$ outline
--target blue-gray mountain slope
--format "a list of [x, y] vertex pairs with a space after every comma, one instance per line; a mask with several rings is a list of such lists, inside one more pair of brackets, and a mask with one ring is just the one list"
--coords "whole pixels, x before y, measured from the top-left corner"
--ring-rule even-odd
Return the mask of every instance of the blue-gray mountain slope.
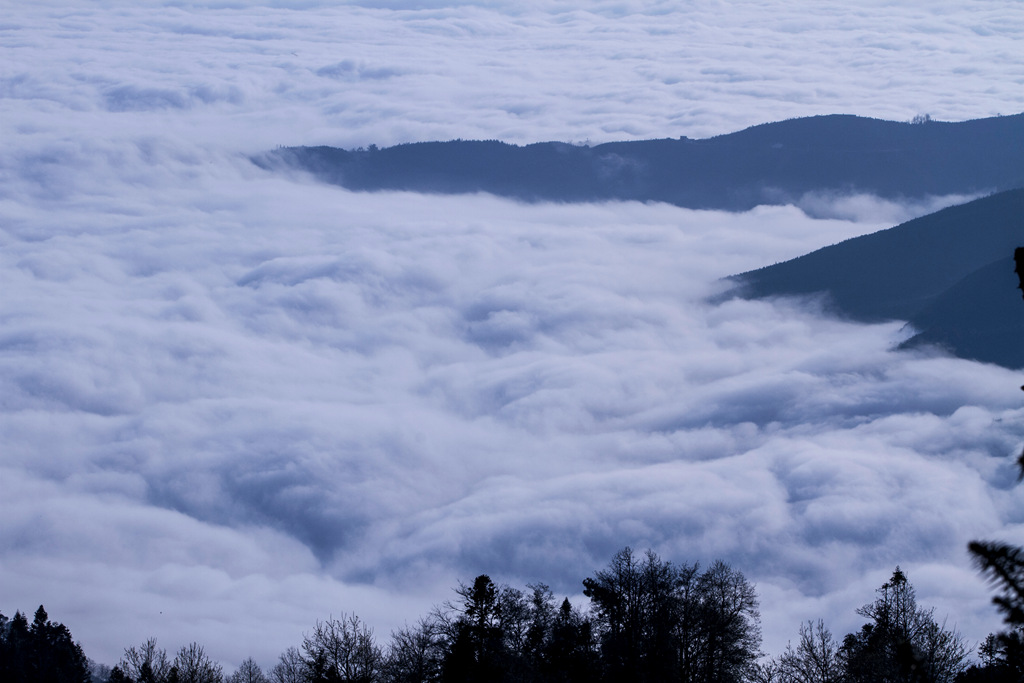
[[549, 142], [520, 146], [494, 141], [457, 141], [405, 144], [383, 149], [347, 150], [329, 147], [286, 147], [253, 159], [263, 167], [291, 166], [307, 170], [323, 180], [354, 190], [401, 190], [437, 193], [485, 192], [529, 201], [575, 202], [613, 200], [662, 201], [685, 207], [745, 210], [760, 204], [790, 203], [811, 192], [867, 193], [894, 199], [989, 192], [1024, 186], [1024, 114], [953, 123], [931, 121], [918, 125], [843, 115], [819, 116], [758, 125], [739, 132], [702, 140], [672, 139], [609, 143], [591, 147]]
[[907, 320], [919, 333], [903, 345], [935, 344], [958, 356], [1018, 369], [1024, 366], [1024, 309], [1012, 258], [1015, 247], [1024, 245], [1024, 188], [997, 194], [943, 210], [870, 235], [854, 238], [779, 264], [733, 276], [737, 294], [750, 298], [823, 294], [832, 312], [860, 321]]

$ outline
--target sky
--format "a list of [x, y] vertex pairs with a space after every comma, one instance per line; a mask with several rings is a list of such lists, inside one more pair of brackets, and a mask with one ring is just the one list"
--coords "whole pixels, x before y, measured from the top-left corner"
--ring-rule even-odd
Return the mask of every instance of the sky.
[[169, 651], [196, 640], [229, 671], [249, 655], [268, 667], [320, 619], [355, 613], [385, 642], [392, 630], [415, 621], [481, 572], [516, 587], [541, 581], [582, 604], [581, 583], [626, 545], [678, 562], [726, 560], [757, 586], [767, 654], [779, 654], [805, 620], [823, 618], [838, 638], [863, 623], [855, 613], [900, 564], [925, 604], [974, 645], [1001, 623], [965, 550], [971, 538], [1024, 542], [1024, 496], [1011, 463], [1024, 438], [1020, 373], [924, 351], [893, 351], [910, 333], [899, 321], [865, 326], [828, 318], [815, 301], [708, 301], [722, 278], [890, 226], [953, 201], [946, 197], [901, 204], [863, 196], [815, 197], [814, 219], [795, 206], [760, 207], [740, 215], [637, 203], [527, 205], [482, 195], [360, 194], [256, 168], [247, 156], [283, 145], [367, 146], [452, 138], [589, 143], [664, 137], [706, 137], [795, 116], [842, 113], [905, 121], [919, 114], [955, 121], [1024, 111], [1024, 6], [1015, 0], [844, 3], [835, 1], [533, 2], [14, 2], [0, 21], [0, 612], [33, 611], [40, 604], [69, 627], [92, 659], [110, 665], [150, 635]]

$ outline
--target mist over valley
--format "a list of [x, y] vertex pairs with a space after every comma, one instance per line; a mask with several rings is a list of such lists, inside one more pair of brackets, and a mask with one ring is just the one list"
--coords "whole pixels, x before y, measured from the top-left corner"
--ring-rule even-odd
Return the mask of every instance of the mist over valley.
[[112, 665], [150, 636], [171, 651], [197, 641], [229, 672], [250, 656], [266, 668], [322, 619], [356, 613], [383, 640], [483, 574], [516, 588], [540, 581], [582, 609], [584, 584], [625, 546], [678, 563], [726, 561], [757, 589], [765, 654], [780, 654], [806, 620], [823, 618], [838, 637], [862, 627], [861, 608], [900, 566], [940, 622], [946, 614], [973, 648], [1002, 623], [965, 546], [979, 537], [1024, 544], [1015, 457], [1022, 440], [1020, 291], [1015, 289], [1011, 249], [1020, 245], [1024, 91], [1018, 56], [1024, 18], [1017, 2], [924, 4], [766, 3], [727, 13], [709, 1], [682, 8], [597, 2], [587, 8], [556, 3], [259, 3], [16, 3], [0, 27], [0, 569], [0, 612], [32, 614], [39, 604], [69, 628], [91, 659]]

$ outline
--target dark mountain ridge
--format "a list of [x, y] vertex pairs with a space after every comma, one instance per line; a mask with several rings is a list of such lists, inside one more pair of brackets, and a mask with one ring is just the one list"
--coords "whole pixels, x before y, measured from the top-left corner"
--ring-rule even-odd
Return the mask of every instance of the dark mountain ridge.
[[859, 321], [906, 320], [919, 332], [902, 346], [939, 345], [957, 356], [1017, 368], [1024, 367], [1024, 314], [1012, 257], [1016, 246], [1024, 245], [1024, 189], [1015, 189], [945, 209], [884, 230], [826, 247], [792, 260], [733, 276], [734, 294], [750, 298], [823, 294], [834, 313]]
[[807, 193], [832, 192], [844, 194], [865, 193], [895, 200], [953, 194], [977, 194], [1024, 186], [1024, 114], [960, 122], [903, 123], [845, 115], [815, 116], [759, 125], [738, 132], [700, 140], [686, 138], [607, 143], [589, 147], [550, 141], [521, 146], [495, 141], [463, 141], [412, 143], [382, 149], [350, 150], [328, 147], [288, 147], [257, 156], [252, 161], [265, 168], [291, 167], [306, 170], [322, 180], [354, 190], [399, 190], [447, 194], [485, 192], [527, 201], [579, 202], [613, 200], [661, 201], [689, 208], [746, 210], [760, 204], [792, 203]]
[[899, 201], [946, 195], [985, 194], [989, 196], [820, 250], [791, 261], [734, 276], [734, 294], [751, 298], [823, 294], [835, 313], [859, 321], [906, 320], [919, 333], [903, 345], [937, 344], [960, 356], [1015, 368], [1024, 367], [1024, 307], [1017, 302], [1011, 255], [1024, 240], [1024, 146], [1024, 114], [952, 123], [932, 121], [903, 123], [843, 115], [820, 116], [768, 123], [704, 140], [670, 139], [607, 143], [591, 147], [552, 142], [518, 146], [494, 140], [411, 143], [383, 149], [347, 150], [329, 147], [286, 147], [252, 159], [264, 168], [305, 170], [323, 181], [359, 191], [396, 190], [449, 194], [484, 192], [526, 201], [585, 202], [615, 200], [661, 201], [689, 208], [747, 210], [759, 204], [797, 203], [808, 194], [868, 194]]

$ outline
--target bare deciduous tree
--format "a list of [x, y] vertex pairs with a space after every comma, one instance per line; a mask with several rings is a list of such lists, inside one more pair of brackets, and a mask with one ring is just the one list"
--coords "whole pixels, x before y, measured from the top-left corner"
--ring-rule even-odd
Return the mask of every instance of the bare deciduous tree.
[[123, 674], [136, 681], [146, 680], [155, 683], [165, 683], [170, 672], [171, 664], [164, 649], [157, 647], [157, 638], [150, 638], [139, 647], [133, 646], [125, 649], [123, 658], [117, 666]]
[[790, 643], [779, 659], [779, 665], [781, 672], [781, 681], [788, 683], [837, 683], [842, 680], [843, 670], [839, 657], [839, 645], [835, 640], [823, 621], [819, 619], [816, 624], [810, 621], [801, 625], [799, 633], [799, 642], [795, 650]]
[[372, 631], [355, 615], [342, 615], [341, 619], [329, 619], [325, 621], [318, 621], [312, 633], [303, 637], [303, 651], [307, 670], [315, 681], [325, 677], [329, 679], [333, 676], [347, 683], [370, 683], [377, 679], [382, 659], [381, 651], [375, 644]]
[[306, 679], [305, 672], [306, 668], [305, 663], [299, 650], [294, 647], [290, 647], [285, 652], [280, 655], [278, 663], [271, 669], [270, 678], [273, 683], [305, 683]]
[[249, 657], [242, 662], [234, 673], [227, 678], [227, 683], [269, 683], [261, 668], [253, 658]]
[[174, 659], [173, 666], [177, 673], [177, 682], [182, 683], [223, 683], [223, 671], [221, 666], [210, 659], [202, 646], [194, 642], [180, 648]]
[[430, 619], [423, 619], [413, 627], [406, 627], [392, 634], [392, 638], [382, 665], [382, 679], [388, 683], [429, 683], [440, 680], [447, 642], [435, 621]]

